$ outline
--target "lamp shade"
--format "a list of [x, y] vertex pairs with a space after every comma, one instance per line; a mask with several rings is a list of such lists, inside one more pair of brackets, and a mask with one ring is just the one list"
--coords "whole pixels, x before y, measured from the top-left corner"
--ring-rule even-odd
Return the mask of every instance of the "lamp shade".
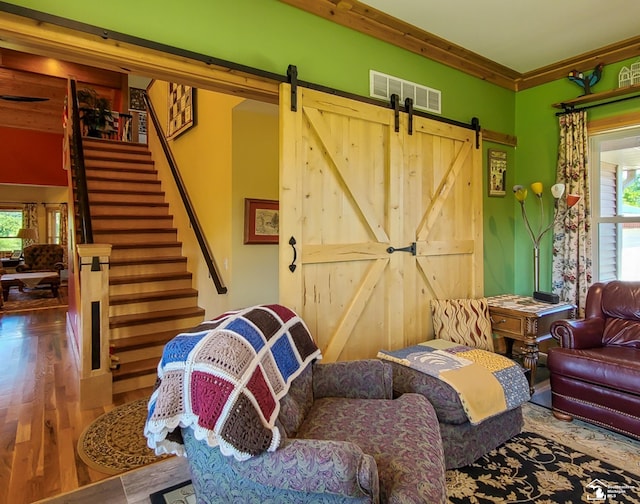
[[561, 198], [564, 193], [565, 189], [565, 184], [559, 183], [553, 185], [550, 189], [554, 198], [557, 199]]
[[24, 240], [30, 240], [37, 241], [38, 239], [38, 230], [35, 228], [21, 228], [18, 232], [18, 238], [20, 238]]
[[527, 189], [525, 188], [521, 185], [515, 185], [513, 188], [514, 193], [517, 200], [522, 203], [526, 199], [527, 195]]
[[581, 196], [576, 194], [568, 194], [567, 197], [567, 208], [571, 208], [576, 205], [581, 198]]
[[531, 189], [536, 196], [541, 196], [543, 191], [543, 184], [540, 182], [535, 182], [530, 185]]

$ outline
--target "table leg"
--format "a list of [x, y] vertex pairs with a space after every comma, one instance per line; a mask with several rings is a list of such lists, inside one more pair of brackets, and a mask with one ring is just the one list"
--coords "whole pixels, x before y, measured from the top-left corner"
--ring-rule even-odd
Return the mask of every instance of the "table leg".
[[52, 283], [51, 286], [52, 293], [54, 298], [57, 298], [58, 296], [58, 289], [59, 285], [56, 283]]
[[513, 357], [513, 351], [514, 339], [508, 337], [504, 337], [505, 344], [506, 350], [505, 354], [508, 358], [512, 359]]
[[2, 289], [2, 293], [3, 299], [4, 301], [8, 301], [9, 292], [10, 286], [4, 286], [3, 284]]
[[525, 341], [525, 344], [523, 360], [523, 366], [530, 371], [529, 379], [530, 387], [530, 392], [533, 396], [537, 368], [537, 364], [539, 356], [539, 348], [537, 343], [534, 339], [534, 341]]

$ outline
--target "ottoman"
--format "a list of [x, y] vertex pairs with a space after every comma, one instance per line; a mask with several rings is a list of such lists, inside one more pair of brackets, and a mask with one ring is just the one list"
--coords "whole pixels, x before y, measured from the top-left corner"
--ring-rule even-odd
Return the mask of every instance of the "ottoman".
[[[523, 424], [522, 408], [520, 404], [524, 399], [514, 403], [515, 407], [489, 417], [475, 424], [471, 423], [457, 391], [450, 385], [437, 377], [397, 362], [387, 361], [392, 365], [393, 379], [393, 394], [397, 397], [407, 393], [417, 393], [425, 396], [435, 409], [439, 424], [443, 446], [446, 470], [468, 465], [522, 431]], [[527, 387], [523, 369], [522, 383]]]

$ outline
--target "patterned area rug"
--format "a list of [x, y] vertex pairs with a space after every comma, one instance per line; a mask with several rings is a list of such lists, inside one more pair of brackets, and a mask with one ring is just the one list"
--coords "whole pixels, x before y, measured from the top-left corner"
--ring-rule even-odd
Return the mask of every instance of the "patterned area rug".
[[580, 502], [605, 502], [640, 503], [640, 480], [633, 474], [537, 434], [525, 431], [470, 465], [460, 469], [447, 471], [447, 486], [449, 499], [452, 504], [512, 502], [546, 504]]
[[57, 297], [53, 297], [52, 292], [50, 288], [32, 288], [34, 289], [24, 288], [24, 292], [20, 292], [17, 287], [12, 287], [9, 293], [8, 300], [3, 302], [3, 306], [0, 309], [0, 314], [5, 313], [16, 313], [26, 311], [65, 307], [68, 306], [68, 293], [67, 286], [60, 286]]
[[119, 406], [101, 416], [88, 426], [79, 438], [77, 447], [80, 458], [89, 466], [98, 471], [108, 474], [116, 474], [158, 461], [163, 458], [155, 455], [154, 451], [147, 447], [146, 440], [143, 434], [143, 430], [146, 418], [148, 398], [139, 400]]

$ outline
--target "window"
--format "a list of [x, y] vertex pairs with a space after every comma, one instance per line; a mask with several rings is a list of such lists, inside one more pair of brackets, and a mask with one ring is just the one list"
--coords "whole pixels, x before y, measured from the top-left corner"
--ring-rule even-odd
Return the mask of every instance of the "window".
[[640, 249], [640, 127], [591, 136], [591, 151], [592, 167], [591, 180], [593, 208], [594, 266], [594, 277], [601, 282], [615, 279], [626, 280], [640, 280], [640, 263], [637, 259]]
[[47, 243], [52, 244], [61, 244], [61, 211], [58, 209], [51, 209], [47, 208]]
[[0, 251], [8, 252], [6, 251], [20, 250], [23, 248], [21, 239], [17, 237], [19, 229], [23, 227], [23, 212], [21, 208], [14, 208], [0, 207]]

